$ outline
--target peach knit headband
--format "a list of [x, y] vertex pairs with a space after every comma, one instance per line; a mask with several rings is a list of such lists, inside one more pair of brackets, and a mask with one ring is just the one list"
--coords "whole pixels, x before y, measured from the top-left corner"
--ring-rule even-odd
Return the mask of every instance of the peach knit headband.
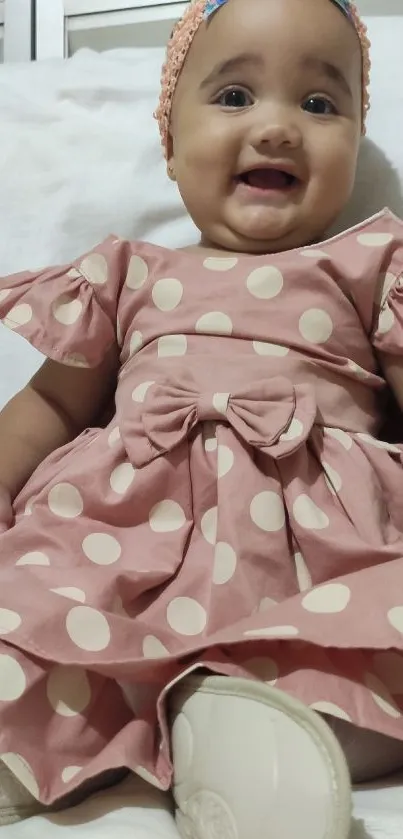
[[[202, 22], [207, 19], [229, 0], [191, 0], [189, 6], [175, 26], [167, 48], [166, 60], [162, 69], [160, 101], [154, 116], [158, 122], [163, 147], [166, 157], [172, 105], [175, 89], [187, 55], [193, 40]], [[361, 43], [363, 72], [363, 133], [365, 133], [365, 123], [370, 104], [369, 90], [370, 70], [370, 42], [367, 35], [367, 29], [360, 17], [354, 2], [350, 0], [331, 0], [349, 19], [356, 30]]]

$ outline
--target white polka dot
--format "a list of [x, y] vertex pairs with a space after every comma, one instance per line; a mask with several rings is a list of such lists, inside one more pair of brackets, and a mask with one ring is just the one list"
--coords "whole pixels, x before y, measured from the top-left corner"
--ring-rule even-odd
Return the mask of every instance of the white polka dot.
[[209, 438], [205, 440], [205, 451], [209, 453], [211, 453], [217, 451], [218, 447], [218, 443], [216, 438]]
[[134, 770], [134, 774], [136, 774], [145, 781], [155, 787], [161, 790], [164, 790], [164, 786], [151, 772], [141, 765], [137, 765]]
[[[388, 272], [384, 274], [384, 278], [382, 292], [382, 303], [384, 303], [394, 285], [396, 284], [397, 278], [394, 273]], [[401, 285], [401, 281], [399, 281], [399, 285]]]
[[132, 401], [139, 403], [144, 403], [149, 388], [156, 382], [152, 381], [144, 382], [135, 388], [132, 393]]
[[167, 621], [171, 628], [180, 635], [189, 636], [196, 636], [203, 632], [207, 623], [207, 615], [205, 609], [197, 601], [192, 598], [186, 597], [176, 597], [169, 605], [167, 609]]
[[62, 781], [67, 784], [78, 774], [82, 771], [82, 767], [78, 766], [71, 765], [66, 767], [62, 770], [61, 777]]
[[360, 379], [367, 380], [370, 375], [365, 369], [360, 366], [355, 362], [353, 360], [349, 359], [347, 363], [348, 369], [353, 373]]
[[115, 445], [116, 443], [120, 442], [121, 438], [120, 428], [117, 425], [110, 433], [108, 437], [108, 445], [111, 447]]
[[365, 684], [370, 691], [373, 699], [377, 706], [385, 713], [392, 718], [397, 719], [401, 717], [401, 712], [394, 701], [389, 691], [375, 674], [367, 673], [365, 677]]
[[230, 448], [224, 445], [219, 445], [218, 450], [217, 471], [219, 479], [225, 477], [231, 470], [234, 464], [235, 460], [233, 452]]
[[403, 635], [403, 606], [398, 606], [390, 609], [387, 616], [389, 622], [394, 629], [396, 629], [399, 633]]
[[51, 512], [55, 515], [66, 519], [75, 518], [81, 515], [84, 507], [83, 500], [80, 493], [76, 487], [68, 483], [61, 483], [54, 486], [50, 491], [48, 495], [48, 505]]
[[183, 509], [178, 503], [172, 500], [166, 499], [154, 506], [151, 511], [149, 517], [150, 526], [153, 532], [158, 533], [164, 533], [175, 532], [181, 529], [186, 524], [186, 517]]
[[344, 611], [347, 607], [351, 598], [351, 591], [347, 586], [339, 583], [330, 583], [321, 586], [310, 591], [302, 600], [302, 605], [305, 610], [312, 613], [321, 614], [336, 614]]
[[22, 622], [20, 615], [14, 611], [4, 608], [0, 608], [0, 633], [3, 635], [10, 633], [18, 629]]
[[218, 519], [218, 508], [214, 507], [207, 511], [203, 516], [201, 522], [201, 530], [204, 537], [209, 544], [214, 545], [216, 544], [217, 531]]
[[187, 337], [184, 335], [168, 335], [161, 337], [158, 341], [158, 356], [162, 358], [179, 357], [186, 355], [187, 349]]
[[81, 279], [81, 273], [75, 268], [71, 268], [67, 273], [67, 277], [74, 280], [77, 279]]
[[129, 351], [130, 355], [134, 355], [143, 345], [143, 334], [139, 331], [135, 331], [132, 335], [130, 339]]
[[208, 270], [220, 272], [225, 272], [233, 269], [238, 263], [238, 258], [215, 258], [211, 257], [206, 259], [203, 263], [203, 266]]
[[351, 436], [341, 429], [335, 428], [327, 427], [324, 432], [336, 440], [348, 451], [352, 448], [353, 442]]
[[393, 328], [395, 321], [395, 316], [393, 311], [392, 311], [387, 304], [382, 310], [379, 317], [378, 324], [378, 332], [381, 334], [385, 334], [389, 332]]
[[33, 509], [32, 511], [33, 502], [34, 504], [34, 499], [30, 498], [26, 503], [24, 511], [24, 515], [27, 516], [28, 516], [32, 515]]
[[303, 592], [310, 590], [312, 587], [312, 578], [303, 556], [300, 552], [297, 552], [294, 557], [298, 582], [300, 591]]
[[299, 634], [299, 630], [295, 626], [287, 625], [282, 626], [276, 626], [264, 628], [249, 630], [244, 633], [245, 636], [252, 637], [259, 637], [282, 638], [297, 637]]
[[78, 321], [81, 315], [83, 308], [83, 304], [79, 299], [75, 298], [68, 294], [63, 294], [55, 301], [52, 307], [53, 316], [60, 324], [68, 326], [68, 325], [72, 325]]
[[309, 496], [302, 494], [294, 501], [293, 510], [294, 516], [299, 525], [304, 528], [310, 530], [322, 530], [327, 528], [330, 524], [328, 516], [319, 508]]
[[74, 353], [66, 356], [64, 363], [69, 366], [77, 368], [83, 368], [87, 369], [91, 366], [85, 356], [79, 353]]
[[134, 290], [138, 290], [144, 285], [148, 278], [148, 267], [145, 261], [140, 257], [135, 255], [131, 257], [128, 268], [126, 279], [126, 284], [129, 289]]
[[104, 285], [108, 280], [108, 264], [106, 258], [101, 254], [97, 253], [93, 253], [84, 258], [80, 264], [80, 269], [90, 284], [97, 285]]
[[341, 491], [342, 487], [342, 480], [340, 475], [335, 469], [325, 462], [323, 462], [323, 468], [325, 472], [325, 479], [330, 492], [334, 495]]
[[292, 441], [301, 437], [304, 431], [304, 427], [302, 422], [298, 419], [294, 418], [291, 422], [289, 427], [287, 431], [280, 436], [280, 442], [287, 442]]
[[0, 654], [0, 701], [14, 701], [22, 696], [26, 687], [26, 678], [23, 669], [15, 659], [8, 655]]
[[338, 706], [331, 702], [325, 701], [318, 701], [310, 705], [311, 708], [317, 712], [323, 714], [327, 714], [334, 717], [350, 722], [352, 721], [350, 717], [347, 712], [342, 709]]
[[397, 446], [378, 439], [369, 434], [360, 432], [356, 434], [357, 438], [377, 448], [386, 450], [392, 453], [401, 454], [402, 450]]
[[6, 766], [35, 799], [39, 800], [39, 788], [33, 772], [27, 761], [18, 753], [1, 753], [0, 758]]
[[249, 291], [255, 298], [265, 300], [272, 299], [280, 294], [283, 288], [284, 283], [284, 279], [280, 270], [273, 266], [263, 266], [253, 271], [247, 278], [246, 284]]
[[213, 575], [213, 583], [216, 585], [223, 585], [230, 581], [234, 576], [237, 566], [237, 556], [233, 548], [229, 544], [222, 542], [218, 542], [215, 548]]
[[277, 601], [276, 601], [269, 597], [264, 597], [260, 602], [257, 610], [259, 613], [263, 613], [271, 609], [275, 606], [277, 605]]
[[106, 649], [110, 643], [111, 635], [109, 626], [107, 621], [103, 614], [91, 607], [85, 606], [78, 606], [72, 608], [68, 614], [66, 620], [66, 628], [69, 636], [74, 644], [81, 649], [90, 652], [97, 652]]
[[1, 289], [0, 292], [0, 303], [2, 303], [9, 295], [11, 291], [10, 289]]
[[277, 532], [283, 528], [286, 520], [283, 500], [276, 492], [266, 491], [255, 496], [251, 504], [250, 511], [252, 520], [257, 527], [266, 532]]
[[393, 235], [388, 233], [367, 233], [365, 234], [360, 234], [357, 238], [358, 243], [364, 246], [371, 247], [381, 247], [388, 244], [393, 241]]
[[42, 552], [38, 551], [35, 551], [26, 553], [17, 560], [16, 565], [22, 566], [26, 565], [50, 566], [50, 561], [48, 556]]
[[114, 469], [110, 477], [110, 485], [113, 491], [120, 495], [124, 495], [130, 487], [134, 479], [136, 472], [133, 466], [129, 463], [122, 463]]
[[273, 686], [276, 684], [279, 673], [278, 665], [274, 660], [269, 657], [256, 657], [243, 662], [242, 663], [243, 668], [253, 675], [257, 679]]
[[200, 317], [196, 324], [196, 332], [215, 335], [231, 335], [233, 330], [233, 325], [229, 316], [221, 312], [210, 312]]
[[143, 640], [142, 648], [144, 657], [150, 659], [164, 658], [170, 655], [167, 649], [158, 638], [152, 635], [147, 635]]
[[81, 589], [74, 587], [63, 587], [51, 589], [52, 593], [62, 596], [68, 599], [76, 601], [76, 602], [85, 603], [86, 599], [85, 592]]
[[88, 559], [94, 563], [100, 565], [110, 565], [115, 563], [119, 560], [122, 551], [121, 546], [116, 538], [108, 534], [99, 532], [90, 534], [83, 540], [82, 545], [83, 550]]
[[228, 406], [230, 395], [229, 393], [216, 393], [213, 397], [213, 406], [216, 411], [224, 415], [227, 413]]
[[173, 311], [180, 303], [182, 299], [184, 291], [182, 283], [176, 279], [166, 278], [157, 281], [153, 287], [152, 296], [154, 304], [160, 311], [167, 312]]
[[7, 327], [12, 330], [28, 324], [32, 320], [33, 312], [31, 306], [23, 303], [17, 305], [10, 310], [3, 320], [3, 324]]
[[88, 706], [91, 700], [91, 690], [87, 672], [81, 668], [73, 665], [57, 665], [51, 671], [47, 680], [47, 697], [50, 704], [53, 709], [59, 716], [66, 717], [73, 717], [82, 713]]
[[253, 346], [255, 353], [260, 356], [283, 357], [287, 356], [290, 351], [288, 347], [283, 346], [279, 344], [275, 344], [267, 342], [254, 341]]
[[392, 694], [403, 694], [403, 656], [393, 651], [384, 651], [374, 654], [373, 659], [374, 667], [378, 675], [387, 686]]
[[314, 248], [311, 248], [300, 252], [300, 256], [307, 258], [315, 259], [318, 258], [323, 258], [327, 259], [329, 258], [327, 253], [322, 250]]
[[305, 312], [300, 319], [299, 324], [299, 329], [302, 336], [306, 341], [316, 344], [322, 344], [327, 342], [331, 336], [333, 331], [333, 323], [331, 317], [323, 310], [313, 308]]

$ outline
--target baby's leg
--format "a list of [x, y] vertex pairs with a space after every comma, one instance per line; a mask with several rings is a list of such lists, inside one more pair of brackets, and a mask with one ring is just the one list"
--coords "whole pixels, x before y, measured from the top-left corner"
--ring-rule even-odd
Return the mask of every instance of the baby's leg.
[[360, 728], [342, 720], [324, 715], [326, 721], [333, 731], [344, 751], [354, 783], [361, 783], [377, 779], [394, 772], [403, 767], [403, 741], [388, 737], [379, 733]]

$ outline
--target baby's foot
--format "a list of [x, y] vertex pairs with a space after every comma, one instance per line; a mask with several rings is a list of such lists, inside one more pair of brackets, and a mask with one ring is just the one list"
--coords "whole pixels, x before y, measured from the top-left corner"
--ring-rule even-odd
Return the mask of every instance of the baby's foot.
[[240, 679], [213, 676], [188, 678], [176, 688], [172, 700], [172, 741], [174, 768], [174, 795], [177, 808], [177, 824], [182, 837], [189, 839], [325, 839], [348, 839], [351, 821], [351, 785], [347, 766], [342, 750], [329, 727], [317, 714], [284, 693], [266, 685]]

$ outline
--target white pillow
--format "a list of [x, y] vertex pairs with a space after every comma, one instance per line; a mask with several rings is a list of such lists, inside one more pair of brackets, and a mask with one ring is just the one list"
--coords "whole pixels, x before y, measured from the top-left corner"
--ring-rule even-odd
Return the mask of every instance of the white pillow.
[[[84, 49], [69, 60], [21, 65], [7, 65], [0, 68], [0, 274], [66, 261], [80, 254], [112, 232], [125, 237], [145, 239], [159, 244], [178, 247], [196, 239], [198, 234], [185, 212], [176, 189], [166, 177], [157, 127], [152, 115], [158, 99], [160, 69], [165, 52], [159, 49], [113, 51], [99, 54]], [[338, 226], [348, 226], [388, 205], [403, 218], [403, 85], [403, 15], [368, 18], [373, 45], [373, 106], [368, 125], [368, 139], [364, 140], [355, 193]], [[17, 337], [0, 327], [0, 405], [24, 384], [38, 364], [41, 357]]]

